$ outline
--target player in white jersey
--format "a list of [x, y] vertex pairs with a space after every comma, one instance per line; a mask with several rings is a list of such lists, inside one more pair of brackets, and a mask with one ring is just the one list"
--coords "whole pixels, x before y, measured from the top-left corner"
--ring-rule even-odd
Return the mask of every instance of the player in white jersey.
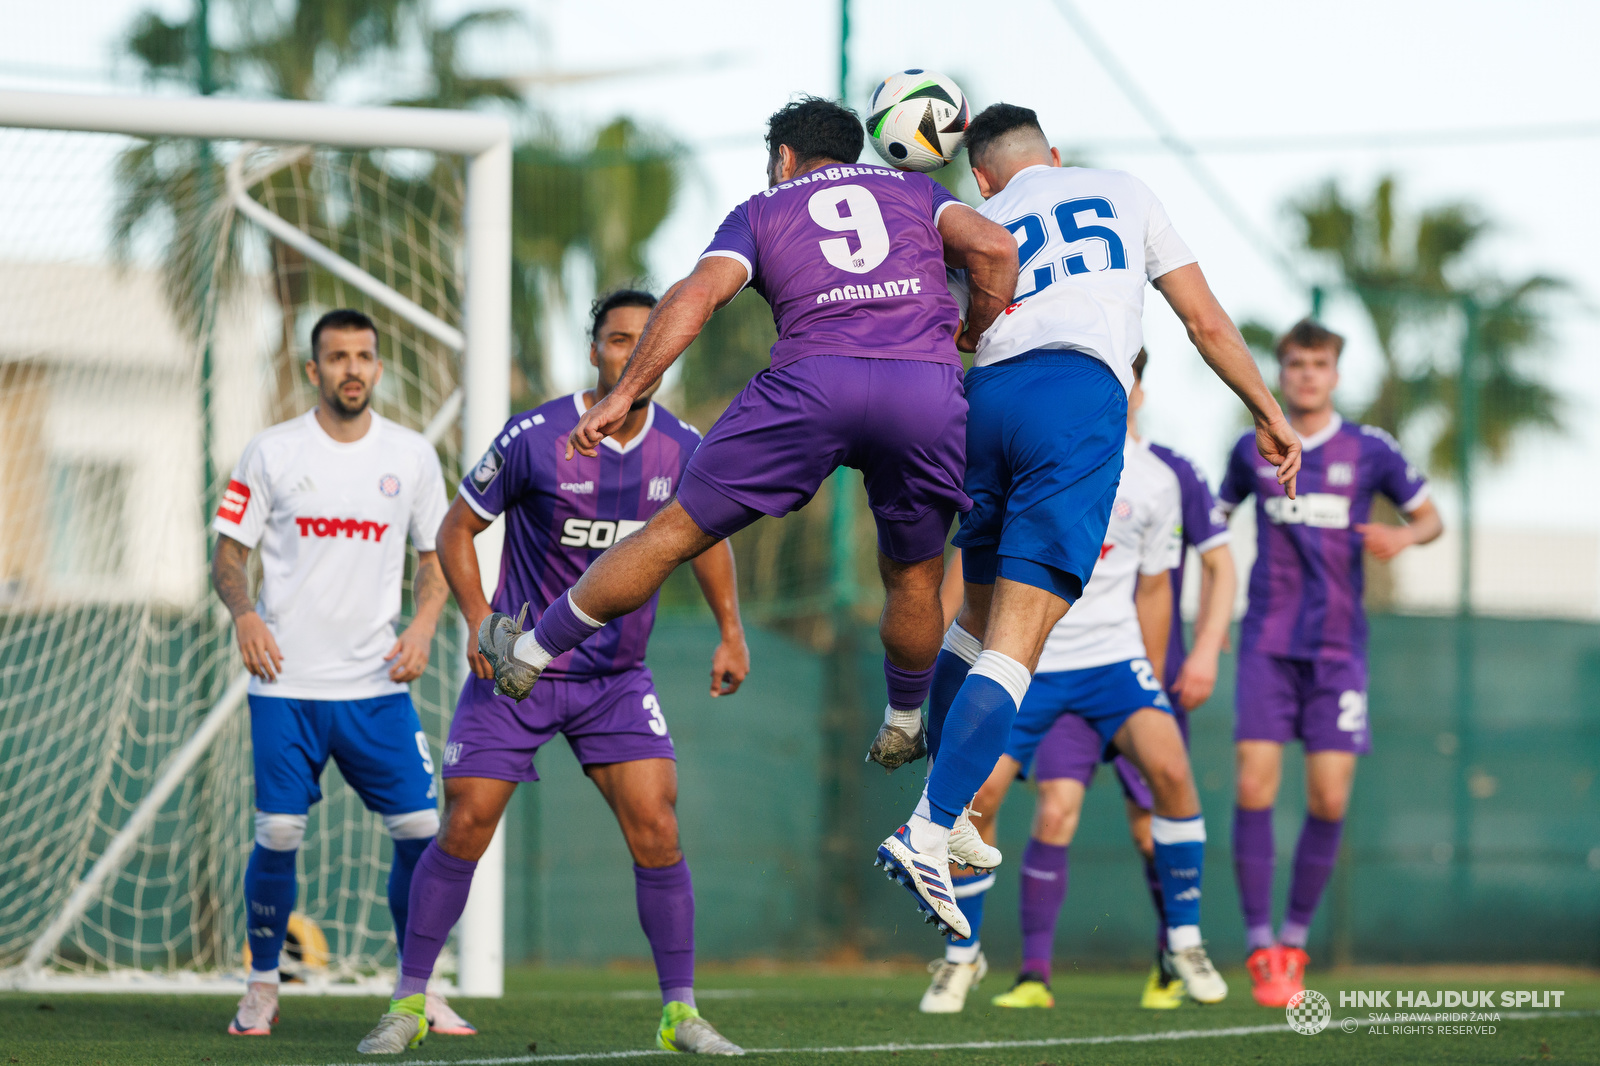
[[[251, 678], [249, 691], [255, 791], [255, 845], [244, 876], [251, 966], [246, 993], [228, 1030], [235, 1035], [267, 1036], [277, 1016], [278, 964], [296, 894], [296, 853], [302, 842], [310, 806], [322, 798], [318, 780], [330, 755], [367, 807], [381, 816], [395, 844], [388, 893], [398, 944], [403, 944], [412, 869], [439, 826], [432, 754], [407, 687], [426, 670], [434, 629], [448, 594], [433, 543], [447, 504], [435, 449], [421, 435], [378, 416], [368, 407], [382, 374], [376, 326], [361, 312], [336, 309], [313, 327], [306, 371], [320, 398], [315, 409], [252, 438], [237, 464], [213, 525], [219, 537], [212, 561], [212, 583], [234, 618], [241, 655]], [[413, 581], [414, 617], [397, 636], [408, 538], [419, 554]], [[472, 1029], [435, 996], [436, 1032], [470, 1033]], [[263, 574], [258, 602], [248, 596], [247, 557], [259, 547]]]
[[[919, 895], [921, 904], [961, 934], [965, 925], [945, 874], [946, 858], [981, 867], [1000, 861], [992, 846], [973, 850], [962, 811], [996, 765], [1051, 630], [1083, 593], [1104, 542], [1122, 466], [1132, 359], [1140, 348], [1144, 285], [1152, 282], [1183, 321], [1203, 357], [1251, 410], [1259, 448], [1291, 495], [1301, 447], [1243, 341], [1152, 193], [1127, 173], [1062, 167], [1031, 109], [996, 103], [972, 120], [965, 141], [986, 217], [1004, 225], [1017, 238], [1020, 271], [1015, 300], [976, 343], [976, 364], [965, 380], [969, 405], [965, 490], [974, 503], [953, 543], [963, 549], [966, 600], [935, 667], [927, 734], [932, 766], [922, 801], [906, 825], [880, 845], [878, 860]], [[1154, 823], [1158, 866], [1179, 869], [1163, 841], [1200, 841], [1204, 834], [1181, 735], [1169, 714], [1130, 718], [1124, 747], [1149, 780], [1187, 783], [1169, 792], [1158, 788]], [[1199, 946], [1187, 923], [1176, 952]], [[958, 739], [941, 758], [937, 742], [942, 735]]]
[[[1097, 765], [1118, 749], [1132, 750], [1133, 723], [1140, 718], [1171, 719], [1174, 712], [1161, 684], [1172, 618], [1171, 571], [1179, 565], [1183, 545], [1181, 488], [1176, 473], [1130, 430], [1124, 445], [1124, 465], [1099, 559], [1080, 600], [1049, 632], [1035, 675], [1011, 729], [1004, 754], [970, 806], [981, 834], [991, 845], [997, 834], [996, 816], [1010, 786], [1020, 773], [1039, 781], [1040, 795], [1028, 848], [1021, 862], [1024, 960], [1015, 988], [993, 1000], [999, 1007], [1050, 1006], [1051, 943], [1066, 881], [1064, 853], [1076, 829], [1085, 790]], [[1216, 1003], [1227, 991], [1199, 944], [1198, 909], [1202, 843], [1175, 841], [1161, 880], [1170, 925], [1193, 927], [1178, 934], [1194, 943], [1171, 959], [1196, 999]], [[985, 969], [977, 936], [983, 913], [983, 898], [994, 878], [956, 874], [956, 896], [973, 932], [969, 940], [952, 942], [921, 1008], [927, 1013], [960, 1010], [962, 998], [949, 993], [966, 983], [956, 973], [939, 979], [950, 965], [970, 967], [973, 976]], [[1186, 758], [1171, 766], [1155, 791], [1167, 801], [1193, 787]], [[1129, 428], [1144, 395], [1136, 379], [1129, 397]], [[1055, 743], [1062, 718], [1075, 730], [1069, 744]]]

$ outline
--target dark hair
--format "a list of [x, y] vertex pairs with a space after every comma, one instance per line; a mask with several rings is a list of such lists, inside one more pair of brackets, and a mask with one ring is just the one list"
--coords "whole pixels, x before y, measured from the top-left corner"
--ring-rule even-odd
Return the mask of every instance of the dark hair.
[[1276, 357], [1281, 361], [1287, 349], [1291, 347], [1313, 350], [1332, 350], [1336, 361], [1341, 354], [1345, 341], [1342, 336], [1330, 330], [1308, 317], [1298, 322], [1288, 330], [1278, 342], [1274, 349]]
[[977, 162], [997, 140], [1016, 129], [1030, 129], [1044, 137], [1036, 112], [1028, 108], [1002, 102], [991, 105], [974, 117], [966, 130], [963, 142], [967, 150], [969, 161]]
[[624, 288], [605, 293], [595, 299], [591, 306], [591, 342], [598, 343], [601, 325], [610, 311], [623, 307], [640, 307], [652, 310], [657, 304], [657, 298], [646, 290]]
[[1132, 369], [1134, 377], [1137, 381], [1142, 383], [1142, 376], [1148, 362], [1148, 353], [1142, 346], [1132, 363]]
[[328, 329], [345, 330], [367, 330], [373, 332], [376, 341], [379, 335], [376, 325], [370, 317], [357, 310], [345, 308], [332, 310], [322, 315], [313, 326], [311, 333], [311, 358], [316, 361], [318, 354], [318, 343], [322, 332]]
[[803, 94], [770, 116], [765, 139], [771, 160], [777, 158], [780, 145], [789, 145], [802, 165], [823, 160], [854, 164], [859, 158], [864, 146], [864, 131], [855, 111], [833, 101]]

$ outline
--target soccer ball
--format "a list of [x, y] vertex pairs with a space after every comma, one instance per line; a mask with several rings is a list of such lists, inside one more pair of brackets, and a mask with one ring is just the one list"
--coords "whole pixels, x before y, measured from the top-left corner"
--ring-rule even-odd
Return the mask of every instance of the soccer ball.
[[866, 127], [875, 150], [888, 163], [896, 169], [929, 172], [948, 164], [960, 148], [970, 119], [969, 107], [963, 92], [951, 78], [931, 71], [913, 69], [892, 74], [881, 82], [872, 95]]

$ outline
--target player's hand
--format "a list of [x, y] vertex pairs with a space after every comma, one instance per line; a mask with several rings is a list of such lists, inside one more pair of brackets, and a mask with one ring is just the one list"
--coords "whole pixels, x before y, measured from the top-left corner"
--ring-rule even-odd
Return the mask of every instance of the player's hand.
[[281, 671], [283, 656], [263, 619], [254, 610], [240, 615], [235, 620], [236, 634], [244, 666], [249, 673], [265, 681], [273, 682]]
[[422, 676], [426, 669], [430, 656], [432, 633], [419, 632], [415, 624], [404, 629], [384, 659], [395, 662], [389, 673], [390, 680], [401, 683], [408, 683]]
[[575, 452], [591, 458], [597, 456], [600, 442], [620, 429], [631, 409], [632, 399], [614, 390], [586, 411], [576, 426], [570, 431], [565, 456], [566, 460], [571, 460]]
[[981, 334], [975, 334], [968, 328], [963, 328], [956, 338], [957, 349], [968, 354], [975, 353]]
[[493, 610], [485, 610], [475, 615], [465, 615], [468, 646], [468, 659], [470, 668], [475, 676], [484, 680], [493, 680], [494, 674], [492, 664], [478, 651], [477, 636], [482, 622]]
[[1291, 499], [1296, 498], [1296, 477], [1301, 464], [1302, 448], [1299, 438], [1282, 414], [1267, 422], [1256, 422], [1256, 443], [1259, 454], [1277, 468], [1277, 482], [1285, 488], [1287, 496]]
[[1362, 536], [1365, 549], [1378, 560], [1385, 561], [1392, 559], [1413, 543], [1413, 535], [1410, 527], [1395, 526], [1381, 523], [1363, 523], [1354, 526], [1355, 531]]
[[748, 648], [742, 631], [725, 635], [714, 652], [711, 673], [710, 695], [714, 698], [735, 693], [748, 675], [750, 669]]
[[1206, 702], [1214, 691], [1218, 673], [1217, 657], [1192, 654], [1186, 658], [1173, 687], [1172, 695], [1185, 710], [1194, 710]]

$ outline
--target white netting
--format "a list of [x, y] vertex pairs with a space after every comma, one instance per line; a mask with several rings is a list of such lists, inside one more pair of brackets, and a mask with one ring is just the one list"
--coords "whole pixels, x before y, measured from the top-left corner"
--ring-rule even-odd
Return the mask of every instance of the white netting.
[[[314, 399], [302, 372], [310, 323], [331, 306], [358, 306], [378, 320], [386, 370], [375, 406], [390, 419], [423, 430], [458, 387], [459, 354], [264, 233], [229, 207], [225, 164], [243, 151], [241, 172], [252, 198], [457, 329], [462, 305], [462, 161], [420, 153], [266, 149], [179, 141], [151, 144], [113, 135], [0, 130], [0, 513], [0, 970], [17, 966], [177, 750], [241, 669], [228, 618], [209, 592], [204, 448], [209, 426], [211, 501], [249, 437], [268, 424], [307, 409]], [[221, 973], [239, 969], [245, 944], [241, 879], [252, 841], [249, 718], [241, 707], [141, 837], [131, 854], [47, 958], [52, 973]], [[317, 923], [329, 943], [329, 979], [356, 978], [393, 965], [394, 945], [384, 892], [391, 846], [378, 818], [365, 811], [330, 762], [301, 856], [298, 910]], [[444, 624], [427, 674], [412, 691], [437, 754], [459, 672], [459, 633]], [[448, 479], [458, 473], [458, 435], [452, 427], [438, 443]]]

